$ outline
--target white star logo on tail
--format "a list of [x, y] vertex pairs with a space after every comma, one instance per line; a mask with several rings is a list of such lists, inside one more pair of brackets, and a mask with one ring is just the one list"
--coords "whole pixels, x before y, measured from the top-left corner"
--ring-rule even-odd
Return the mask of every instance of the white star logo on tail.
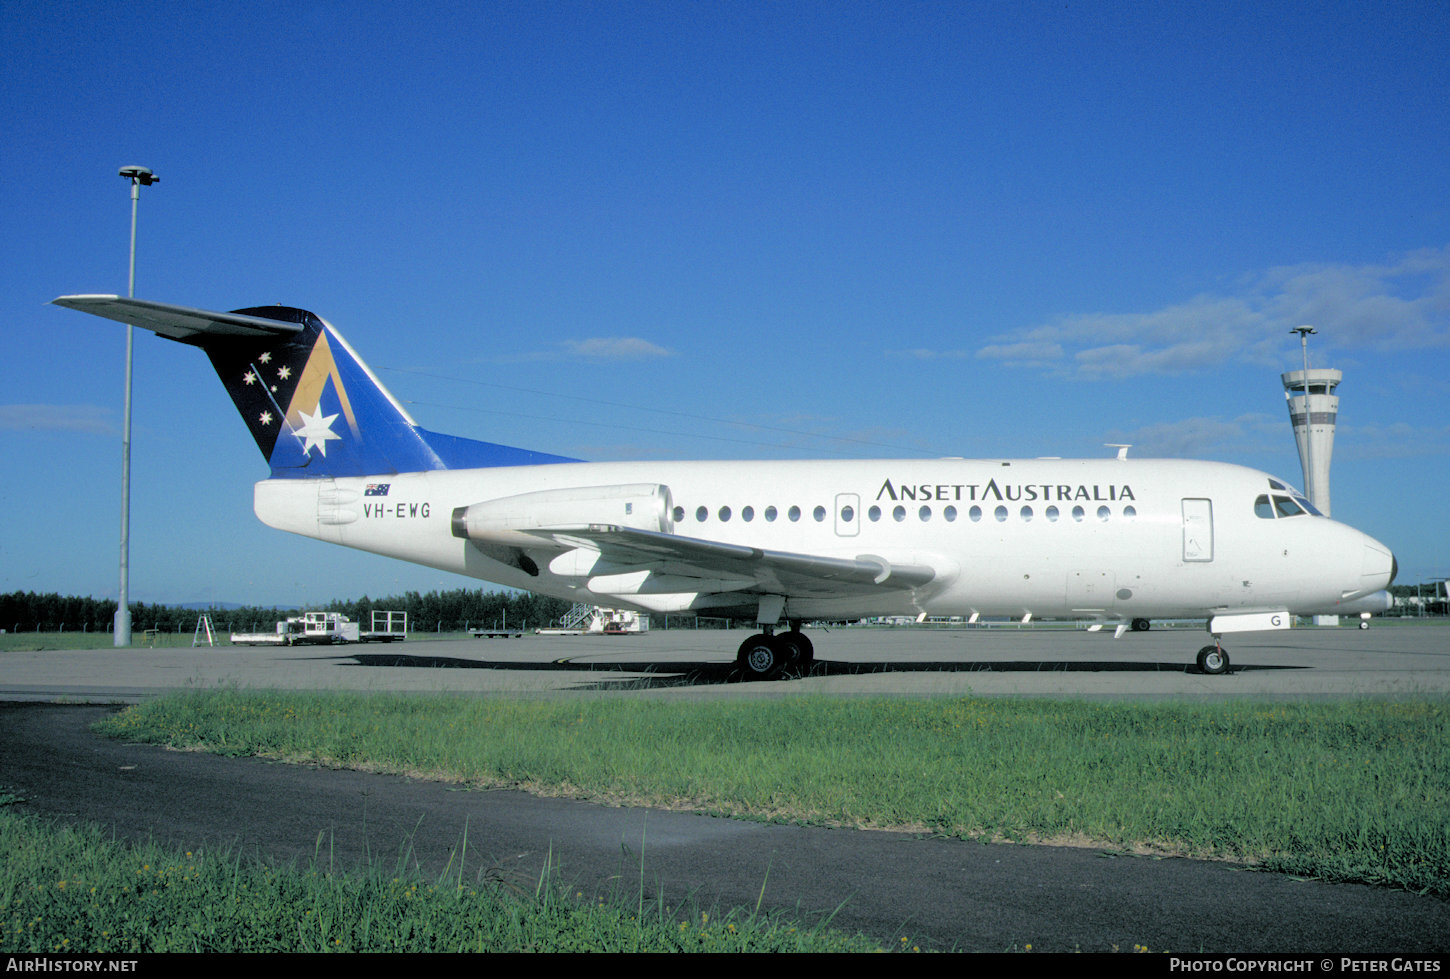
[[304, 441], [304, 455], [316, 446], [320, 453], [325, 458], [327, 441], [342, 438], [330, 430], [331, 423], [337, 418], [337, 414], [323, 416], [321, 407], [316, 414], [310, 415], [304, 411], [299, 412], [303, 425], [295, 430], [295, 434]]

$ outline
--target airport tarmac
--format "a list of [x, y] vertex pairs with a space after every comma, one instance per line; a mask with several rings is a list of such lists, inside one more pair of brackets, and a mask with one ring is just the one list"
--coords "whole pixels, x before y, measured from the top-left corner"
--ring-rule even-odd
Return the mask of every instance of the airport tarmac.
[[1407, 621], [1376, 624], [1371, 629], [1314, 627], [1225, 637], [1232, 664], [1227, 675], [1204, 675], [1194, 665], [1196, 651], [1212, 639], [1198, 628], [1159, 628], [1114, 639], [1111, 633], [1047, 627], [844, 629], [809, 629], [818, 657], [810, 676], [781, 681], [741, 682], [733, 667], [734, 651], [748, 631], [677, 629], [622, 636], [526, 636], [510, 639], [437, 639], [417, 634], [404, 644], [335, 646], [152, 648], [20, 651], [0, 652], [0, 699], [106, 703], [131, 702], [171, 690], [231, 686], [263, 689], [397, 691], [515, 695], [561, 695], [618, 692], [664, 696], [902, 695], [1151, 698], [1443, 697], [1450, 689], [1450, 623]]

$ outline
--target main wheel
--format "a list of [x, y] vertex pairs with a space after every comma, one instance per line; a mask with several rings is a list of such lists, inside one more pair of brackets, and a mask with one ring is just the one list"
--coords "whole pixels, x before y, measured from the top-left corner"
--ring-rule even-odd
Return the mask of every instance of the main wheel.
[[739, 648], [737, 655], [737, 663], [747, 679], [758, 680], [770, 679], [777, 675], [784, 665], [782, 647], [774, 641], [773, 637], [761, 633], [747, 639]]
[[1131, 627], [1133, 631], [1148, 631], [1151, 627], [1151, 623], [1149, 619], [1140, 617], [1132, 619]]
[[1197, 654], [1197, 664], [1201, 671], [1209, 675], [1217, 675], [1225, 673], [1229, 666], [1229, 656], [1219, 645], [1210, 645], [1202, 648]]
[[805, 671], [809, 670], [814, 661], [814, 651], [812, 642], [803, 632], [794, 629], [774, 637], [779, 641], [790, 644], [795, 650], [794, 665]]

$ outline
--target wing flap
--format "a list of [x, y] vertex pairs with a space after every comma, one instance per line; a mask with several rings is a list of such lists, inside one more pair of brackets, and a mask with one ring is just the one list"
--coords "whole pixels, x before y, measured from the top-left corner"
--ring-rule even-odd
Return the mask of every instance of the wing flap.
[[[804, 597], [835, 597], [903, 590], [923, 586], [937, 579], [937, 570], [929, 565], [896, 563], [875, 555], [844, 557], [791, 553], [608, 524], [534, 529], [527, 532], [542, 544], [573, 550], [584, 546], [600, 553], [599, 571], [646, 567], [655, 584], [647, 586], [643, 575], [636, 586], [657, 592], [667, 580], [671, 591], [755, 591]], [[624, 575], [617, 578], [624, 585]]]

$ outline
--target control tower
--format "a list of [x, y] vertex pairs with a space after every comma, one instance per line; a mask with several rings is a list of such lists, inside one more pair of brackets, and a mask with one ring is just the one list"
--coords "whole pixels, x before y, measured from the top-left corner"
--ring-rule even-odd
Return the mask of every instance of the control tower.
[[1339, 401], [1335, 391], [1342, 378], [1342, 372], [1335, 369], [1318, 368], [1288, 372], [1281, 375], [1304, 475], [1304, 489], [1309, 499], [1320, 512], [1328, 516], [1330, 511], [1329, 474]]

